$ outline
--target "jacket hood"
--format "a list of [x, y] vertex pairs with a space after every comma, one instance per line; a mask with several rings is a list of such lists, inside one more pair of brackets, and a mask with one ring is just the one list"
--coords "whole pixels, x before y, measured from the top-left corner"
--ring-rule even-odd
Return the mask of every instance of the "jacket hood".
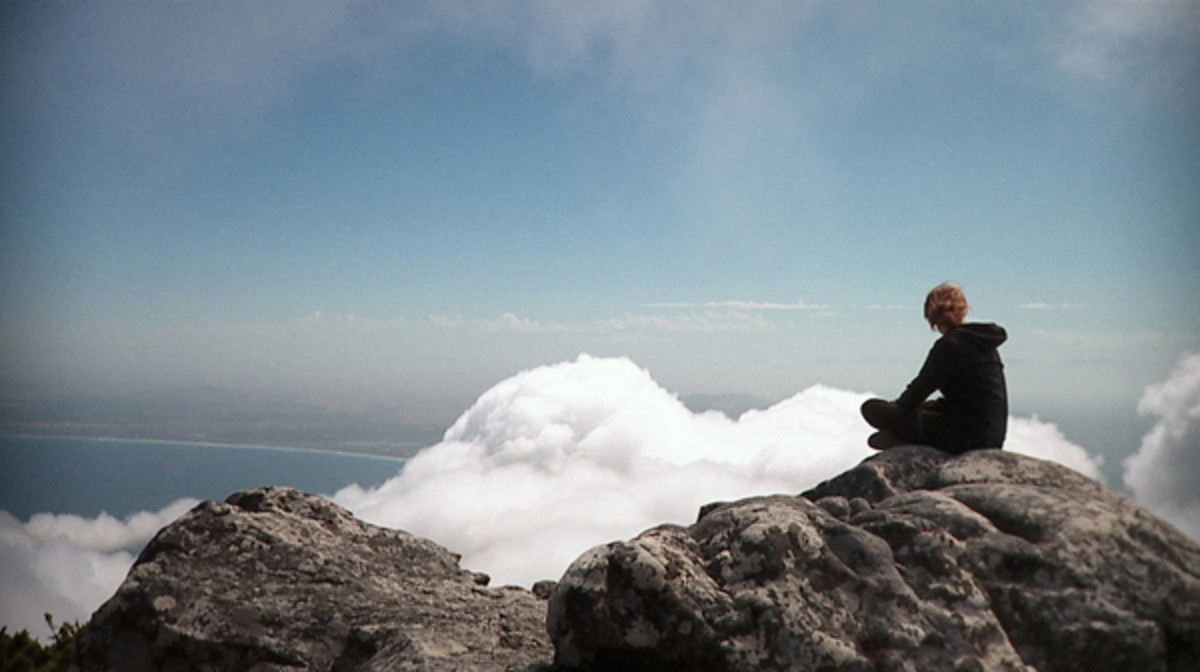
[[993, 323], [964, 323], [951, 331], [955, 339], [969, 342], [981, 349], [996, 349], [1007, 340], [1007, 331], [1002, 327]]

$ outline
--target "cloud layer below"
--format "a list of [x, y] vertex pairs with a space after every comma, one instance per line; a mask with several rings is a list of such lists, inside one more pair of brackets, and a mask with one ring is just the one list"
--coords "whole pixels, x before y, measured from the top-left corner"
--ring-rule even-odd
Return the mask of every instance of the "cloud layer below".
[[32, 635], [42, 637], [49, 635], [42, 615], [50, 612], [58, 622], [83, 621], [116, 590], [134, 562], [136, 549], [143, 545], [160, 529], [198, 503], [195, 499], [181, 499], [157, 512], [140, 512], [121, 521], [105, 513], [93, 519], [67, 514], [37, 514], [24, 524], [6, 511], [0, 511], [0, 585], [5, 586], [0, 598], [0, 623], [12, 632], [27, 629]]
[[[868, 395], [820, 386], [811, 387], [767, 409], [749, 411], [735, 421], [717, 412], [693, 413], [628, 358], [600, 359], [584, 355], [576, 360], [523, 372], [487, 390], [447, 433], [443, 442], [417, 455], [398, 476], [373, 491], [350, 485], [334, 497], [365, 520], [427, 536], [463, 554], [464, 565], [492, 574], [497, 582], [524, 584], [556, 578], [577, 555], [592, 545], [630, 536], [661, 522], [689, 523], [706, 502], [777, 492], [797, 493], [853, 466], [872, 452], [864, 445], [870, 429], [861, 421], [857, 408]], [[1061, 462], [1098, 479], [1098, 460], [1064, 438], [1055, 426], [1035, 419], [1012, 419], [1008, 449]]]
[[[858, 406], [869, 395], [817, 385], [763, 410], [750, 410], [734, 420], [716, 411], [694, 413], [630, 359], [581, 356], [576, 360], [522, 371], [486, 391], [447, 431], [442, 442], [421, 451], [399, 475], [373, 490], [349, 484], [332, 497], [364, 520], [426, 536], [462, 554], [465, 567], [491, 574], [496, 583], [528, 585], [540, 579], [556, 579], [574, 558], [593, 545], [628, 537], [662, 522], [690, 523], [704, 503], [766, 493], [798, 493], [850, 467], [871, 453], [864, 443], [870, 429], [859, 419]], [[131, 551], [196, 502], [183, 499], [160, 512], [138, 514], [124, 520], [41, 514], [24, 523], [0, 511], [0, 582], [7, 587], [0, 601], [0, 623], [41, 633], [43, 613], [50, 611], [60, 620], [85, 619], [114, 591], [135, 559]], [[1099, 479], [1098, 459], [1065, 438], [1054, 425], [1032, 418], [1012, 418], [1007, 449], [1058, 461]]]
[[1124, 462], [1124, 481], [1137, 500], [1193, 538], [1200, 539], [1200, 464], [1200, 354], [1190, 354], [1182, 358], [1166, 381], [1147, 387], [1139, 403], [1140, 414], [1158, 417], [1156, 424], [1144, 437], [1139, 450]]

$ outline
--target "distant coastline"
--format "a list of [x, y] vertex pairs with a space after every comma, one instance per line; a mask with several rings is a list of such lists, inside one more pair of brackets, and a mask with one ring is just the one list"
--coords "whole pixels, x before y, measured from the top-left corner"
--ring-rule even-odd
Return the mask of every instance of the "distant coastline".
[[230, 440], [206, 440], [148, 437], [135, 437], [116, 435], [102, 435], [4, 432], [0, 430], [0, 442], [7, 439], [50, 440], [71, 440], [119, 443], [173, 445], [183, 445], [200, 447], [235, 448], [288, 452], [298, 452], [337, 455], [352, 455], [394, 460], [404, 462], [408, 457], [366, 448], [356, 450], [343, 444], [338, 448], [330, 447], [326, 448], [307, 446], [284, 445], [275, 443], [243, 443]]
[[216, 388], [191, 388], [181, 390], [104, 395], [10, 394], [0, 397], [0, 435], [100, 438], [124, 441], [157, 441], [320, 450], [404, 458], [440, 441], [459, 409], [434, 413], [422, 412], [396, 404], [365, 407], [337, 407], [266, 395], [258, 395]]
[[331, 495], [353, 483], [365, 488], [377, 487], [401, 472], [406, 461], [401, 457], [298, 447], [102, 437], [75, 437], [0, 433], [0, 472], [4, 472], [4, 486], [0, 491], [0, 507], [22, 521], [37, 513], [72, 514], [88, 518], [106, 513], [120, 518], [143, 511], [157, 511], [181, 498], [222, 499], [239, 490], [268, 485], [284, 485], [319, 494]]

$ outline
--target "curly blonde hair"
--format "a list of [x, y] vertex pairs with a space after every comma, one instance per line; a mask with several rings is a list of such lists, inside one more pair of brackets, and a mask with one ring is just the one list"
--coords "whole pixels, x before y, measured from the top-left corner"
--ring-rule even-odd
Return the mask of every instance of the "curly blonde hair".
[[969, 305], [961, 288], [957, 284], [950, 282], [945, 282], [932, 289], [928, 294], [925, 301], [924, 314], [932, 329], [938, 329], [940, 325], [948, 328], [962, 324], [969, 309]]

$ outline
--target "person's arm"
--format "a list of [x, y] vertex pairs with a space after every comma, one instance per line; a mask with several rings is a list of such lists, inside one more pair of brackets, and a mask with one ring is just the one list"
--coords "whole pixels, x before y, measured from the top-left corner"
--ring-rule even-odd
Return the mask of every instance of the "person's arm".
[[948, 344], [944, 337], [937, 341], [931, 349], [919, 373], [909, 384], [895, 403], [902, 408], [909, 410], [915, 409], [935, 391], [941, 387], [945, 379], [948, 362], [946, 348]]

